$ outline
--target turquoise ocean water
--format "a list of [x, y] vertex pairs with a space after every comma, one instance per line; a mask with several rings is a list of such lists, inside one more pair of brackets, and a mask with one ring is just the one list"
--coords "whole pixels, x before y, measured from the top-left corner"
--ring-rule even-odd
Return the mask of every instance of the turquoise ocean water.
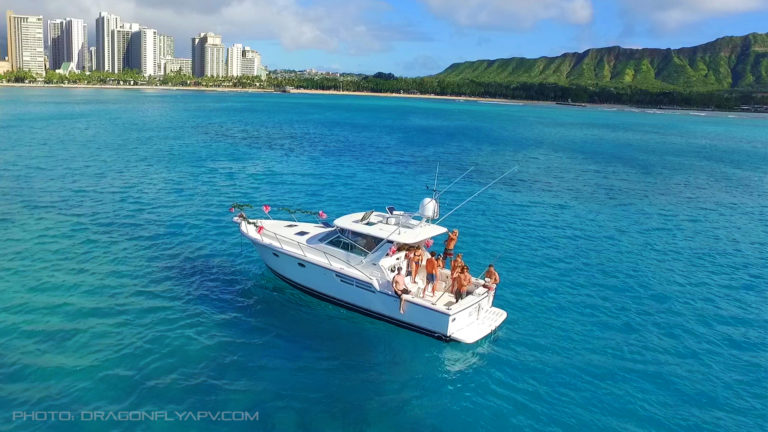
[[[0, 88], [0, 430], [206, 430], [223, 424], [208, 421], [158, 422], [13, 421], [13, 411], [259, 411], [259, 421], [226, 424], [236, 430], [328, 430], [765, 431], [768, 409], [768, 118], [741, 115], [674, 113], [366, 97], [154, 91]], [[283, 284], [267, 271], [250, 245], [242, 241], [227, 209], [233, 201], [324, 211], [331, 217], [388, 205], [414, 210], [433, 178], [437, 160], [443, 186], [470, 167], [477, 167], [444, 196], [444, 213], [514, 164], [520, 169], [447, 219], [444, 224], [461, 229], [458, 247], [476, 274], [493, 256], [502, 280], [495, 303], [510, 314], [495, 336], [475, 345], [447, 344], [317, 301]]]

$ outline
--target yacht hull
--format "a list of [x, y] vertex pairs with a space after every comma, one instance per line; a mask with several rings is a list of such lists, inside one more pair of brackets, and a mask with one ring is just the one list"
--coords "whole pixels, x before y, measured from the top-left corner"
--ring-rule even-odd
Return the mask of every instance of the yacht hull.
[[392, 294], [376, 290], [370, 283], [346, 274], [340, 270], [331, 270], [313, 263], [308, 260], [258, 242], [253, 242], [266, 266], [280, 279], [295, 288], [316, 298], [383, 321], [445, 341], [451, 340], [448, 334], [451, 315], [411, 302], [406, 302], [405, 313], [400, 315], [399, 308], [400, 298]]
[[281, 274], [274, 269], [268, 266], [271, 272], [285, 283], [302, 292], [320, 300], [336, 305], [371, 318], [377, 319], [398, 326], [402, 328], [420, 333], [448, 343], [453, 340], [446, 335], [438, 333], [401, 321], [393, 319], [389, 317], [357, 306], [329, 296], [311, 288], [300, 284]]
[[[240, 223], [241, 232], [251, 241], [266, 266], [279, 278], [296, 289], [322, 300], [379, 320], [444, 341], [454, 340], [465, 343], [474, 343], [494, 331], [506, 318], [506, 312], [492, 306], [492, 296], [483, 288], [457, 303], [441, 294], [429, 301], [412, 295], [405, 295], [404, 313], [400, 313], [400, 298], [392, 292], [388, 273], [399, 262], [397, 257], [391, 263], [379, 258], [368, 262], [352, 263], [296, 239], [308, 235], [309, 231], [321, 232], [316, 225], [274, 220], [268, 222], [269, 229], [262, 228], [265, 221], [260, 221], [258, 225], [237, 217], [234, 221]], [[267, 229], [283, 230], [284, 234], [280, 235]]]

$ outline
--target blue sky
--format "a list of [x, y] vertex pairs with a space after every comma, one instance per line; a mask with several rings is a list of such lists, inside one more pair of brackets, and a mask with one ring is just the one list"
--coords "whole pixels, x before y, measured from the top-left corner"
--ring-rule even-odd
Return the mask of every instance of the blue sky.
[[223, 35], [225, 44], [244, 43], [260, 51], [264, 62], [269, 68], [315, 69], [367, 73], [382, 71], [408, 76], [437, 73], [452, 63], [467, 60], [518, 56], [535, 57], [604, 46], [677, 48], [699, 44], [726, 35], [741, 35], [753, 32], [768, 32], [768, 0], [386, 0], [226, 0], [189, 2], [182, 0], [96, 0], [42, 1], [6, 0], [7, 7], [21, 14], [43, 15], [45, 19], [72, 17], [86, 19], [93, 46], [94, 19], [102, 9], [120, 15], [124, 21], [140, 23], [176, 37], [177, 56], [189, 56], [190, 36], [203, 31], [214, 31]]

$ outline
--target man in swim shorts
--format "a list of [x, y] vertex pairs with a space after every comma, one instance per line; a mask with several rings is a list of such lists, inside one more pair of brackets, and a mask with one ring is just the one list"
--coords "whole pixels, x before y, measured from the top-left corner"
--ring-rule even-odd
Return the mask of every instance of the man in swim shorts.
[[453, 257], [454, 250], [457, 240], [459, 233], [458, 229], [454, 229], [453, 231], [448, 234], [448, 238], [444, 241], [445, 246], [443, 254], [443, 257], [447, 260]]
[[402, 273], [402, 267], [398, 267], [395, 275], [392, 280], [392, 286], [395, 293], [400, 299], [400, 313], [403, 314], [405, 306], [405, 300], [404, 295], [409, 294], [409, 290], [406, 288], [404, 275]]

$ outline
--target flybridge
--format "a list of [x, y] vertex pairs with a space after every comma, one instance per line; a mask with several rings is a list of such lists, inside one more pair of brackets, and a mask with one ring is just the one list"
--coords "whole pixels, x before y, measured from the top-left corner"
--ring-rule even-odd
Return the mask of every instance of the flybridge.
[[403, 212], [384, 213], [378, 212], [360, 212], [343, 216], [333, 221], [336, 227], [383, 239], [387, 239], [397, 243], [416, 244], [445, 233], [447, 229], [441, 226], [429, 223], [424, 220], [418, 220]]

